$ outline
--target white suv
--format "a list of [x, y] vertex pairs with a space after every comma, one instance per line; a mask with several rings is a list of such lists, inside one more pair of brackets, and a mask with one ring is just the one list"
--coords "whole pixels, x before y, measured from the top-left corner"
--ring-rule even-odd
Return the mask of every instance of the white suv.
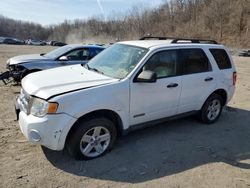
[[85, 65], [77, 65], [62, 67], [31, 74], [23, 79], [21, 93], [17, 99], [16, 110], [19, 117], [20, 129], [28, 140], [54, 150], [62, 150], [65, 146], [71, 155], [78, 159], [91, 159], [104, 154], [113, 146], [117, 136], [142, 126], [162, 121], [173, 117], [177, 117], [189, 114], [198, 113], [202, 122], [207, 123], [214, 123], [219, 117], [223, 107], [232, 97], [235, 89], [236, 75], [235, 68], [231, 58], [224, 46], [212, 41], [181, 39], [149, 40], [118, 42], [105, 50], [90, 61]]

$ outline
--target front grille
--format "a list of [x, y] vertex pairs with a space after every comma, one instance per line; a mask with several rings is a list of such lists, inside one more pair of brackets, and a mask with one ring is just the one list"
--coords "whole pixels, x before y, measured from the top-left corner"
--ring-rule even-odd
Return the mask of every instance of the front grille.
[[27, 115], [29, 112], [29, 107], [31, 98], [22, 88], [19, 96], [20, 108], [20, 110], [26, 113]]

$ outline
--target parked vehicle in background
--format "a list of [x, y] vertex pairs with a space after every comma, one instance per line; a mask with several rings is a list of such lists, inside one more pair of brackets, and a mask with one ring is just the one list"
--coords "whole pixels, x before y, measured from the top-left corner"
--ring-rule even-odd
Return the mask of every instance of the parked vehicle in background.
[[5, 38], [4, 37], [0, 37], [0, 44], [3, 44], [3, 42]]
[[10, 37], [0, 37], [0, 44], [10, 44], [21, 45], [26, 43], [22, 40], [16, 38]]
[[50, 40], [49, 45], [54, 46], [64, 46], [68, 44], [62, 42], [56, 41], [51, 41]]
[[61, 42], [54, 42], [53, 46], [64, 46], [68, 44]]
[[45, 54], [39, 54], [23, 55], [14, 57], [7, 60], [6, 68], [9, 70], [1, 75], [0, 76], [0, 80], [4, 80], [9, 79], [6, 77], [13, 77], [16, 82], [20, 82], [22, 78], [31, 73], [47, 69], [63, 66], [75, 64], [84, 64], [91, 59], [100, 52], [106, 48], [98, 46], [92, 46], [76, 44], [70, 44], [72, 45], [67, 45], [56, 49], [52, 51]]
[[71, 155], [78, 159], [92, 159], [102, 155], [112, 148], [117, 136], [146, 125], [163, 121], [170, 118], [193, 114], [198, 114], [202, 122], [209, 124], [216, 122], [220, 116], [222, 109], [231, 99], [235, 91], [236, 71], [231, 57], [227, 49], [214, 41], [193, 39], [168, 39], [162, 36], [161, 40], [145, 40], [119, 42], [109, 47], [86, 64], [82, 65], [75, 65], [43, 71], [35, 74], [31, 74], [22, 80], [22, 89], [16, 104], [16, 111], [19, 116], [19, 124], [22, 132], [28, 140], [54, 150], [62, 150], [65, 146]]
[[250, 57], [250, 50], [244, 50], [240, 52], [239, 51], [239, 56]]
[[46, 42], [44, 41], [32, 39], [29, 39], [25, 42], [29, 45], [35, 45], [42, 46], [46, 45]]

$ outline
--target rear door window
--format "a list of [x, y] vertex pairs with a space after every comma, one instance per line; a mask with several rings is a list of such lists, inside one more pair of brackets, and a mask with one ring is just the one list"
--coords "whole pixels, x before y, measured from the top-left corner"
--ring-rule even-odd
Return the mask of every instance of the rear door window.
[[192, 74], [206, 72], [211, 71], [211, 67], [208, 59], [206, 55], [202, 49], [182, 49], [181, 51], [181, 55], [183, 67], [183, 74]]
[[210, 49], [210, 51], [214, 58], [220, 70], [221, 69], [228, 69], [232, 67], [231, 64], [230, 60], [228, 56], [228, 55], [224, 49]]

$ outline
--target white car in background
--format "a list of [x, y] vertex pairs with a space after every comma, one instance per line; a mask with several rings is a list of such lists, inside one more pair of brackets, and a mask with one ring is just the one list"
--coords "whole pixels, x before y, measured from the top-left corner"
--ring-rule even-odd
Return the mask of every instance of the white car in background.
[[16, 110], [19, 117], [19, 122], [21, 130], [27, 139], [34, 143], [39, 144], [54, 150], [62, 150], [65, 146], [71, 155], [78, 159], [91, 159], [101, 156], [111, 149], [117, 137], [130, 131], [148, 124], [158, 123], [167, 119], [197, 113], [203, 123], [213, 123], [218, 120], [223, 108], [233, 96], [235, 88], [236, 72], [232, 59], [225, 47], [213, 41], [190, 39], [184, 39], [148, 40], [119, 42], [106, 49], [91, 60], [85, 65], [75, 65], [47, 70], [29, 75], [22, 80], [22, 87], [21, 94], [17, 99]]
[[29, 45], [35, 45], [42, 46], [46, 45], [46, 42], [44, 41], [32, 39], [29, 39], [25, 42]]

